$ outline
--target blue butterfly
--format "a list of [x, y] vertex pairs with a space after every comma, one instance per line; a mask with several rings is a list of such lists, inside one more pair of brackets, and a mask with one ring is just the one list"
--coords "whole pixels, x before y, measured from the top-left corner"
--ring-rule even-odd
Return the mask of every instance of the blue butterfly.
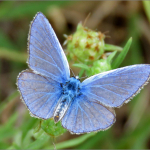
[[74, 77], [70, 77], [70, 72], [68, 62], [61, 46], [56, 36], [54, 31], [45, 16], [40, 12], [38, 12], [31, 24], [29, 35], [29, 39], [28, 46], [29, 53], [28, 64], [30, 69], [24, 71], [19, 74], [17, 84], [22, 97], [23, 101], [28, 108], [32, 116], [43, 119], [54, 118], [55, 123], [61, 121], [63, 127], [70, 131], [72, 133], [78, 134], [87, 133], [95, 131], [105, 130], [112, 126], [115, 121], [115, 112], [113, 108], [120, 107], [125, 103], [129, 102], [131, 98], [137, 94], [144, 85], [148, 83], [149, 78], [150, 74], [150, 65], [134, 65], [113, 70], [98, 74], [90, 77], [86, 79], [81, 83], [79, 79]]

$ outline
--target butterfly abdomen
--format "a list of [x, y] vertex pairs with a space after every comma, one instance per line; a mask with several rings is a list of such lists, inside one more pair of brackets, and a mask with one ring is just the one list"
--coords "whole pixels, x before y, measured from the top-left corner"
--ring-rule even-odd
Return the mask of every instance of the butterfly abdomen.
[[56, 124], [59, 120], [61, 120], [67, 110], [70, 105], [71, 99], [71, 97], [65, 94], [64, 96], [63, 94], [59, 100], [58, 104], [54, 112], [54, 120]]

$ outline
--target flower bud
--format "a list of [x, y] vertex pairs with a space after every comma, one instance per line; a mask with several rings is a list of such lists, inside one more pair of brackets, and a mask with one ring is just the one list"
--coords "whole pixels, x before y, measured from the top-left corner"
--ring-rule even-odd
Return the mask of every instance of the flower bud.
[[105, 35], [100, 32], [96, 32], [85, 27], [80, 23], [79, 23], [76, 31], [73, 35], [67, 36], [67, 39], [65, 43], [67, 44], [67, 49], [68, 53], [67, 57], [75, 62], [80, 62], [88, 64], [90, 64], [95, 61], [99, 59], [104, 52], [104, 41]]
[[90, 69], [86, 71], [86, 75], [89, 76], [90, 76], [103, 72], [111, 70], [111, 66], [109, 62], [108, 63], [107, 59], [101, 59], [99, 60], [98, 60], [94, 62], [92, 67]]

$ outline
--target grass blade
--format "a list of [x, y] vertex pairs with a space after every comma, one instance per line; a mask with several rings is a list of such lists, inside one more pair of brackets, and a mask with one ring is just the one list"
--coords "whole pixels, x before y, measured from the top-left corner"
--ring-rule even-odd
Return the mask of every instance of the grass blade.
[[118, 68], [123, 61], [125, 57], [126, 56], [128, 51], [130, 47], [132, 42], [132, 38], [130, 38], [125, 46], [122, 51], [118, 56], [112, 63], [112, 69], [114, 69]]

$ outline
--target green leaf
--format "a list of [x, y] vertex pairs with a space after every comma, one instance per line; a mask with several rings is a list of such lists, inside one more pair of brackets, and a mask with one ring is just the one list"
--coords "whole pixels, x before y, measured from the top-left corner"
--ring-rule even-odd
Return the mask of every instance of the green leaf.
[[[111, 129], [107, 130], [103, 132], [101, 131], [97, 133], [97, 134], [83, 142], [82, 141], [82, 145], [81, 143], [78, 147], [75, 147], [75, 149], [95, 149], [96, 147], [94, 146], [99, 145], [100, 142], [101, 144], [100, 143], [101, 146], [97, 148], [101, 148], [100, 147], [102, 148], [102, 145], [105, 145], [104, 140], [105, 142], [107, 138], [108, 139], [111, 135], [111, 130], [109, 130]], [[107, 148], [109, 147], [105, 147], [105, 149]], [[112, 146], [111, 148], [113, 148]]]
[[21, 148], [22, 140], [21, 136], [22, 138], [22, 132], [20, 131], [16, 133], [15, 132], [13, 139], [13, 145], [14, 145]]
[[7, 107], [7, 105], [13, 101], [19, 96], [19, 92], [17, 90], [11, 94], [5, 99], [3, 100], [5, 101], [1, 102], [0, 107], [0, 114], [1, 114], [3, 110]]
[[15, 143], [13, 143], [11, 147], [7, 148], [10, 149], [22, 149]]
[[41, 124], [41, 128], [48, 134], [53, 137], [59, 136], [63, 134], [65, 131], [66, 133], [66, 129], [65, 129], [61, 126], [61, 122], [55, 123], [54, 120], [50, 119], [46, 119], [48, 120], [43, 120]]
[[43, 132], [43, 134], [39, 137], [41, 138], [39, 138], [35, 141], [30, 144], [23, 149], [40, 149], [50, 140], [50, 136]]
[[22, 139], [22, 143], [21, 148], [24, 149], [25, 147], [33, 142], [32, 137], [33, 139], [33, 130], [32, 129], [28, 131], [25, 136], [23, 140]]
[[85, 70], [83, 69], [81, 69], [79, 73], [79, 78], [81, 78]]
[[21, 126], [22, 134], [22, 138], [24, 141], [25, 136], [26, 138], [27, 133], [30, 129], [34, 128], [39, 120], [39, 119], [31, 117], [27, 120], [26, 119], [26, 123], [25, 123]]
[[[77, 138], [73, 139], [63, 142], [56, 144], [56, 148], [59, 149], [63, 149], [68, 148], [79, 145], [80, 144], [87, 140], [89, 138], [95, 135], [97, 133], [87, 133], [89, 134], [85, 134]], [[53, 149], [52, 145], [51, 147], [47, 147], [44, 149]]]
[[104, 49], [106, 51], [120, 51], [120, 52], [124, 49], [121, 47], [109, 44], [105, 44]]
[[112, 69], [114, 69], [118, 68], [123, 61], [125, 57], [126, 56], [128, 51], [130, 47], [132, 42], [132, 38], [130, 38], [125, 46], [122, 51], [118, 56], [112, 63]]
[[114, 58], [115, 54], [116, 56], [117, 51], [112, 52], [110, 55], [109, 55], [107, 59], [108, 63], [111, 63], [113, 58]]
[[89, 70], [89, 67], [87, 65], [83, 64], [73, 64], [73, 66], [81, 68], [87, 70]]
[[146, 0], [142, 1], [144, 6], [145, 11], [149, 21], [150, 23], [150, 1], [149, 0], [145, 1]]
[[8, 143], [7, 143], [3, 141], [1, 142], [0, 140], [0, 149], [5, 149], [9, 147]]
[[7, 138], [13, 137], [15, 134], [17, 130], [18, 129], [16, 129], [13, 127], [17, 119], [18, 115], [17, 113], [14, 113], [5, 124], [0, 126], [0, 141], [2, 141]]

